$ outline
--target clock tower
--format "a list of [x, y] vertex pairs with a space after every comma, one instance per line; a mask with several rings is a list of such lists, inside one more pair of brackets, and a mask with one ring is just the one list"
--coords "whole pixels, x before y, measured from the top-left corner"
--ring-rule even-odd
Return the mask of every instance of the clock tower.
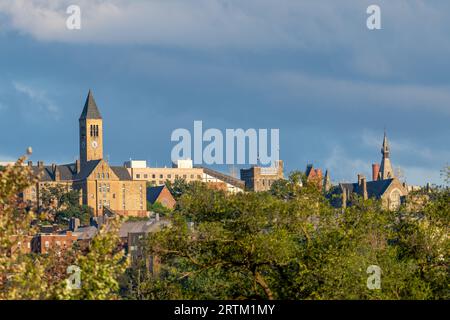
[[90, 89], [81, 115], [79, 119], [80, 141], [80, 158], [81, 166], [92, 160], [98, 160], [103, 159], [103, 123], [102, 118], [98, 109], [91, 90]]

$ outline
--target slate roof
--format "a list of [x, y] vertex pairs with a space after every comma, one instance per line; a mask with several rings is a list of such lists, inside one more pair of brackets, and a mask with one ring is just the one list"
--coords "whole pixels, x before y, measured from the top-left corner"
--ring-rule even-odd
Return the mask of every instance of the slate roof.
[[119, 232], [119, 237], [122, 238], [128, 237], [129, 232], [130, 233], [147, 233], [155, 231], [162, 226], [168, 225], [170, 221], [166, 220], [161, 220], [157, 221], [154, 219], [148, 219], [150, 220], [142, 221], [132, 221], [124, 222], [121, 226]]
[[[31, 169], [34, 175], [40, 177], [40, 181], [55, 181], [55, 173], [52, 165], [48, 166], [49, 165], [41, 167], [36, 166], [32, 166]], [[61, 181], [68, 181], [72, 180], [76, 172], [75, 164], [64, 164], [62, 165], [57, 165], [55, 170], [59, 171]]]
[[[370, 181], [366, 182], [367, 186], [367, 193], [369, 198], [380, 198], [384, 193], [390, 185], [392, 183], [393, 179], [386, 179], [384, 180]], [[341, 183], [340, 185], [342, 189], [348, 190], [351, 193], [358, 193], [360, 192], [359, 188], [358, 183]]]
[[110, 166], [110, 167], [115, 174], [117, 175], [120, 180], [132, 180], [132, 179], [127, 169], [128, 168], [126, 168], [122, 166]]
[[79, 119], [81, 120], [86, 119], [102, 119], [101, 115], [95, 101], [91, 90], [89, 90], [83, 110], [81, 115]]
[[[80, 173], [76, 173], [76, 165], [72, 163], [72, 164], [57, 165], [55, 170], [58, 170], [60, 174], [60, 181], [70, 181], [83, 180], [87, 178], [97, 166], [101, 160], [91, 160], [82, 165]], [[55, 174], [53, 170], [53, 165], [40, 167], [36, 166], [32, 166], [32, 171], [35, 176], [40, 176], [39, 181], [55, 181]], [[121, 166], [111, 166], [112, 171], [117, 175], [120, 180], [132, 180], [131, 176], [126, 168]]]
[[74, 175], [73, 181], [74, 180], [81, 180], [86, 179], [97, 166], [101, 160], [89, 160], [91, 161], [87, 161], [84, 165], [81, 165], [81, 170], [78, 174]]
[[147, 190], [147, 200], [153, 204], [157, 199], [162, 191], [164, 189], [165, 185], [160, 185], [162, 186], [148, 187]]

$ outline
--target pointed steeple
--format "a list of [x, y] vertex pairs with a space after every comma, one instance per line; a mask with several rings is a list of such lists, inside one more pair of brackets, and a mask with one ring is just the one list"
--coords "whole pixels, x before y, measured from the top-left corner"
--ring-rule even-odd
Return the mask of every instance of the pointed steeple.
[[91, 90], [89, 90], [84, 107], [82, 113], [80, 117], [80, 120], [89, 119], [102, 119], [102, 118], [99, 111], [95, 101]]
[[389, 158], [389, 156], [390, 150], [388, 141], [386, 133], [386, 131], [384, 131], [384, 137], [381, 152], [383, 156], [384, 157]]
[[386, 131], [385, 130], [384, 135], [383, 142], [381, 150], [382, 155], [382, 159], [380, 167], [379, 175], [379, 179], [382, 180], [393, 178], [394, 178], [394, 174], [391, 163], [389, 158], [390, 150], [390, 149], [386, 133]]

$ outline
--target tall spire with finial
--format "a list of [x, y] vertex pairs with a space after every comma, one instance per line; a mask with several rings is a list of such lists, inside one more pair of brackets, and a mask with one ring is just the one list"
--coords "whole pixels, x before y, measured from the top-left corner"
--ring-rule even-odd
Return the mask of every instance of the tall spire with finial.
[[394, 178], [394, 174], [390, 160], [389, 156], [390, 154], [390, 150], [389, 143], [387, 138], [386, 129], [384, 132], [383, 144], [381, 149], [382, 159], [380, 167], [379, 176], [380, 179], [383, 180], [387, 179]]

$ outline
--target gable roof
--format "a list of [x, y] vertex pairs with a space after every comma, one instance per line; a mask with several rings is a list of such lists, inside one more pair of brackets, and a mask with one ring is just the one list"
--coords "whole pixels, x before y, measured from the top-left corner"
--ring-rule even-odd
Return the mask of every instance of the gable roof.
[[91, 160], [81, 165], [81, 169], [79, 173], [74, 176], [73, 180], [83, 180], [87, 178], [97, 166], [101, 161], [102, 160]]
[[87, 119], [102, 119], [101, 115], [95, 101], [91, 90], [89, 90], [82, 113], [79, 118], [80, 120]]
[[163, 190], [163, 189], [167, 187], [164, 185], [160, 185], [162, 186], [148, 187], [147, 190], [147, 200], [153, 204], [154, 204], [157, 199]]

